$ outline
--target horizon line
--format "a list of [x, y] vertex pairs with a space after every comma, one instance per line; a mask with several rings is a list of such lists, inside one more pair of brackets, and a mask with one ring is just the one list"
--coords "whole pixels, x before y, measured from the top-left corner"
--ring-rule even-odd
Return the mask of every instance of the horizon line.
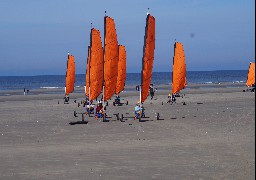
[[[40, 74], [38, 75], [0, 75], [0, 77], [23, 77], [32, 76], [30, 77], [35, 76], [65, 76], [65, 74]], [[194, 70], [186, 71], [187, 72], [210, 72], [225, 71], [248, 71], [247, 69], [245, 70], [196, 70], [198, 71]], [[155, 71], [151, 73], [172, 73], [172, 71], [164, 72], [166, 71]], [[127, 72], [127, 74], [140, 74], [140, 72]], [[79, 73], [75, 75], [85, 75], [85, 73], [81, 74], [82, 73]]]

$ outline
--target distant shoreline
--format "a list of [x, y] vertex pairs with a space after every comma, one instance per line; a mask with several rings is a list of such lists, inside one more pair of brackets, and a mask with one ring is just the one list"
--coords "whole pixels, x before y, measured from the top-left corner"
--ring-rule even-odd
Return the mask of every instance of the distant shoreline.
[[[0, 91], [4, 91], [15, 90], [23, 92], [24, 88], [31, 91], [38, 90], [50, 89], [53, 91], [64, 91], [65, 83], [65, 75], [44, 75], [42, 76], [18, 76], [0, 77]], [[237, 70], [235, 71], [229, 70], [225, 71], [187, 71], [187, 83], [189, 88], [192, 88], [200, 86], [200, 87], [222, 85], [226, 86], [226, 84], [231, 84], [231, 86], [240, 86], [246, 82], [247, 76], [247, 70]], [[158, 87], [165, 86], [171, 87], [172, 79], [172, 72], [153, 72], [151, 81], [154, 85]], [[141, 77], [140, 73], [127, 73], [126, 80], [126, 90], [131, 91], [129, 90], [133, 88], [141, 83]], [[75, 87], [83, 88], [85, 84], [85, 74], [77, 74], [76, 77]]]
[[[0, 77], [30, 77], [45, 76], [65, 76], [65, 74], [42, 74], [40, 75], [0, 75]], [[237, 71], [249, 71], [246, 69], [244, 70], [195, 70], [187, 71], [187, 73], [192, 72], [222, 72]], [[153, 71], [153, 73], [172, 73], [171, 71], [167, 72], [163, 71]], [[140, 74], [140, 72], [127, 72], [127, 74]], [[75, 74], [78, 75], [86, 75], [83, 73], [77, 73], [79, 74]]]
[[[189, 83], [185, 89], [181, 91], [182, 93], [187, 91], [196, 90], [202, 90], [207, 91], [207, 89], [215, 89], [215, 91], [217, 91], [221, 89], [225, 89], [229, 91], [231, 91], [227, 89], [239, 89], [240, 92], [244, 89], [248, 89], [247, 88], [245, 83], [223, 83], [213, 84], [215, 83], [207, 84], [199, 84], [191, 83], [190, 85]], [[56, 88], [48, 87], [50, 88], [44, 87], [46, 88], [31, 89], [28, 94], [25, 95], [28, 96], [33, 96], [41, 94], [52, 95], [57, 95], [62, 97], [64, 94], [64, 86], [63, 88], [59, 88], [55, 87]], [[20, 90], [0, 90], [0, 97], [17, 96], [21, 95], [24, 96], [24, 92], [22, 87]], [[163, 94], [167, 93], [167, 94], [171, 92], [171, 85], [161, 84], [154, 87], [157, 88], [157, 93]], [[129, 92], [134, 93], [139, 92], [136, 89], [135, 85], [128, 85], [130, 86], [125, 86], [125, 88], [123, 92]], [[84, 87], [75, 87], [75, 88], [74, 92], [69, 95], [73, 96], [73, 94], [82, 95], [84, 94]]]

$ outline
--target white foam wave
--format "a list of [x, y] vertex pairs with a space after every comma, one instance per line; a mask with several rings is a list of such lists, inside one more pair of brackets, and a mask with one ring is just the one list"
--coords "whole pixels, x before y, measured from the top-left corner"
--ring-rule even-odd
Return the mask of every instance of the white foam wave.
[[62, 87], [40, 87], [40, 89], [57, 89]]
[[233, 81], [233, 83], [244, 83], [246, 81]]

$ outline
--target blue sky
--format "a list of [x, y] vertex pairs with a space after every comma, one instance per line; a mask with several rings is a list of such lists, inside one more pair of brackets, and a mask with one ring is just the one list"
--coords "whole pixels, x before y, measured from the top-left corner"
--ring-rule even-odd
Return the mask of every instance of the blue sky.
[[255, 0], [157, 0], [109, 0], [105, 1], [99, 0], [10, 0], [0, 0], [0, 49], [1, 57], [0, 76], [7, 75], [30, 75], [65, 74], [66, 68], [67, 53], [68, 51], [75, 56], [76, 66], [76, 72], [80, 74], [84, 74], [86, 65], [87, 53], [87, 48], [89, 44], [91, 22], [94, 28], [101, 30], [101, 37], [103, 43], [104, 27], [104, 11], [107, 10], [107, 15], [115, 19], [115, 21], [119, 44], [126, 46], [127, 56], [127, 72], [140, 72], [143, 48], [147, 8], [150, 8], [150, 13], [156, 18], [156, 43], [154, 67], [153, 71], [160, 71], [167, 72], [172, 70], [173, 47], [175, 40], [183, 43], [186, 57], [187, 66], [187, 70], [193, 71], [204, 70], [247, 70], [250, 61], [255, 61]]

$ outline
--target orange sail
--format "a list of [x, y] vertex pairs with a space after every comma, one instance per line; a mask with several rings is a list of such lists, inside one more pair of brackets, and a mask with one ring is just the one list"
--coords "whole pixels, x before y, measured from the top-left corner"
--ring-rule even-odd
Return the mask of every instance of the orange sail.
[[154, 58], [155, 42], [155, 18], [149, 14], [147, 15], [146, 24], [144, 41], [143, 56], [142, 62], [142, 66], [141, 77], [142, 75], [141, 82], [141, 94], [140, 101], [141, 103], [145, 101], [147, 97], [149, 92], [149, 88], [151, 80], [153, 65]]
[[124, 90], [125, 83], [126, 79], [126, 53], [125, 46], [120, 45], [118, 46], [119, 48], [119, 54], [118, 69], [118, 73], [116, 87], [115, 93], [118, 95], [120, 92]]
[[174, 46], [174, 51], [173, 64], [172, 81], [172, 94], [178, 93], [181, 90], [185, 88], [186, 84], [186, 69], [185, 56], [182, 43], [176, 42]]
[[114, 19], [111, 18], [107, 16], [105, 16], [104, 22], [105, 26], [105, 30], [104, 47], [104, 96], [104, 102], [111, 98], [111, 97], [115, 92], [115, 87], [117, 79], [118, 69], [118, 44], [116, 31], [115, 26]]
[[246, 86], [249, 86], [247, 87], [254, 85], [255, 85], [255, 63], [251, 62], [249, 68], [247, 78]]
[[68, 94], [73, 92], [74, 91], [75, 77], [75, 67], [74, 56], [70, 55], [69, 53], [68, 55], [67, 67], [66, 76], [66, 82], [65, 95], [69, 95]]
[[101, 39], [99, 30], [93, 28], [92, 30], [91, 28], [91, 43], [89, 48], [88, 49], [88, 55], [86, 73], [86, 95], [89, 95], [89, 99], [92, 100], [96, 99], [100, 94], [102, 90], [103, 78], [103, 51]]

